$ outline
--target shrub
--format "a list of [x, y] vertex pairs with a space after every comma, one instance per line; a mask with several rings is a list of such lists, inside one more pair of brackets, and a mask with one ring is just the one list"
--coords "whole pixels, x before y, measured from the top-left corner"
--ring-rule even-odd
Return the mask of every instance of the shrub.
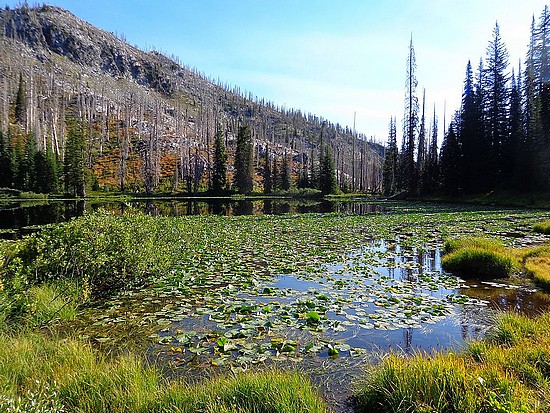
[[104, 211], [100, 211], [68, 222], [47, 227], [38, 233], [32, 234], [13, 244], [4, 253], [3, 278], [8, 288], [15, 291], [28, 286], [61, 279], [73, 280], [82, 285], [89, 285], [94, 294], [114, 288], [127, 287], [144, 282], [151, 276], [164, 273], [171, 267], [173, 259], [172, 249], [163, 239], [163, 223], [161, 219], [151, 217], [139, 212], [130, 211], [119, 217]]

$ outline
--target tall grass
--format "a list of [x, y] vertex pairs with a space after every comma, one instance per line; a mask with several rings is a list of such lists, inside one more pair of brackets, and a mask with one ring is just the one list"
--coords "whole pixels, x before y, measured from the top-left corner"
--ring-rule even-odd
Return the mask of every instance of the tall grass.
[[483, 341], [473, 342], [461, 353], [435, 354], [430, 356], [421, 354], [408, 358], [392, 355], [372, 370], [358, 392], [358, 405], [361, 412], [510, 412], [547, 412], [550, 406], [550, 314], [545, 314], [536, 319], [507, 314], [502, 317], [490, 337]]
[[507, 277], [517, 266], [512, 256], [503, 245], [500, 241], [496, 240], [481, 238], [458, 238], [460, 239], [449, 240], [445, 242], [444, 249], [445, 254], [441, 261], [442, 267], [446, 270], [468, 277], [489, 278]]
[[533, 230], [536, 232], [542, 233], [545, 234], [550, 234], [550, 219], [549, 221], [545, 221], [538, 223], [533, 226]]
[[283, 412], [326, 412], [326, 406], [312, 387], [308, 379], [297, 373], [271, 370], [260, 372], [252, 372], [235, 376], [223, 376], [198, 384], [191, 384], [181, 380], [167, 381], [155, 367], [145, 365], [134, 356], [125, 356], [112, 359], [95, 351], [87, 344], [77, 340], [48, 338], [38, 333], [18, 337], [2, 336], [0, 344], [0, 403], [24, 404], [28, 402], [26, 395], [47, 395], [45, 399], [36, 398], [35, 404], [49, 404], [64, 407], [65, 411], [76, 412], [254, 412], [262, 413]]

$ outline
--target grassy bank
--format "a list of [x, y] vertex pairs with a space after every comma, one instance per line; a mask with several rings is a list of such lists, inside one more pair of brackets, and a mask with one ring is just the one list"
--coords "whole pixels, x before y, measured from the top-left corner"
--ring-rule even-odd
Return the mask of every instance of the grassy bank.
[[326, 412], [326, 407], [307, 379], [298, 374], [271, 370], [242, 374], [235, 376], [221, 376], [202, 383], [190, 383], [180, 379], [167, 381], [155, 367], [145, 365], [137, 358], [129, 355], [112, 359], [94, 350], [87, 344], [79, 340], [48, 338], [36, 332], [23, 335], [1, 337], [0, 352], [0, 407], [1, 411], [50, 412], [213, 412]]
[[472, 412], [546, 412], [550, 407], [550, 313], [534, 319], [513, 315], [504, 315], [499, 319], [493, 332], [485, 341], [471, 342], [464, 351], [458, 354], [453, 353], [432, 355], [418, 354], [410, 358], [392, 355], [371, 371], [367, 381], [363, 383], [358, 391], [358, 411], [363, 412]]
[[[513, 273], [524, 272], [530, 274], [538, 285], [550, 292], [550, 245], [525, 248], [506, 248], [500, 240], [475, 237], [464, 237], [445, 241], [444, 254], [441, 262], [444, 269], [457, 274], [477, 278], [494, 278], [507, 277]], [[534, 230], [540, 232], [537, 228], [544, 227], [544, 223], [533, 225]]]

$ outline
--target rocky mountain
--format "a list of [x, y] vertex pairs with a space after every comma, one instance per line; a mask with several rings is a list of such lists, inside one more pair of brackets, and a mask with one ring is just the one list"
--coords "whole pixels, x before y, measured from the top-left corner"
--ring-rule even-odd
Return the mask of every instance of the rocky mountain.
[[[86, 166], [90, 172], [90, 178], [97, 188], [141, 191], [194, 190], [207, 187], [210, 180], [213, 152], [213, 137], [218, 126], [224, 131], [230, 159], [234, 149], [235, 134], [241, 124], [250, 124], [253, 133], [257, 186], [261, 187], [261, 172], [266, 152], [274, 159], [291, 158], [294, 176], [310, 170], [319, 157], [320, 142], [330, 143], [340, 185], [360, 190], [376, 190], [380, 184], [381, 146], [367, 141], [366, 136], [355, 136], [351, 130], [317, 116], [290, 109], [284, 109], [230, 86], [216, 83], [172, 58], [156, 51], [142, 51], [113, 34], [95, 27], [63, 9], [45, 5], [38, 7], [23, 6], [17, 9], [0, 9], [0, 130], [12, 136], [33, 136], [40, 151], [52, 150], [59, 159], [63, 157], [67, 140], [68, 119], [77, 119], [85, 130]], [[25, 97], [22, 115], [16, 101], [21, 87]]]

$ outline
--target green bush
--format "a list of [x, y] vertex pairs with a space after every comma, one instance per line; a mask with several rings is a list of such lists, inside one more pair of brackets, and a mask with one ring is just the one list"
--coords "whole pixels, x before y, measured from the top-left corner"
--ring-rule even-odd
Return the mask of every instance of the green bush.
[[135, 211], [130, 211], [121, 216], [101, 211], [68, 222], [47, 227], [12, 244], [4, 252], [4, 263], [1, 274], [5, 285], [9, 290], [18, 291], [34, 285], [61, 279], [76, 281], [80, 285], [89, 287], [93, 294], [115, 288], [127, 287], [144, 282], [148, 277], [164, 273], [171, 267], [173, 260], [173, 248], [163, 241], [163, 221]]
[[513, 262], [511, 258], [504, 253], [486, 250], [478, 247], [464, 247], [444, 256], [441, 262], [443, 268], [448, 271], [466, 276], [486, 278], [494, 278], [505, 277], [509, 275], [513, 267]]

